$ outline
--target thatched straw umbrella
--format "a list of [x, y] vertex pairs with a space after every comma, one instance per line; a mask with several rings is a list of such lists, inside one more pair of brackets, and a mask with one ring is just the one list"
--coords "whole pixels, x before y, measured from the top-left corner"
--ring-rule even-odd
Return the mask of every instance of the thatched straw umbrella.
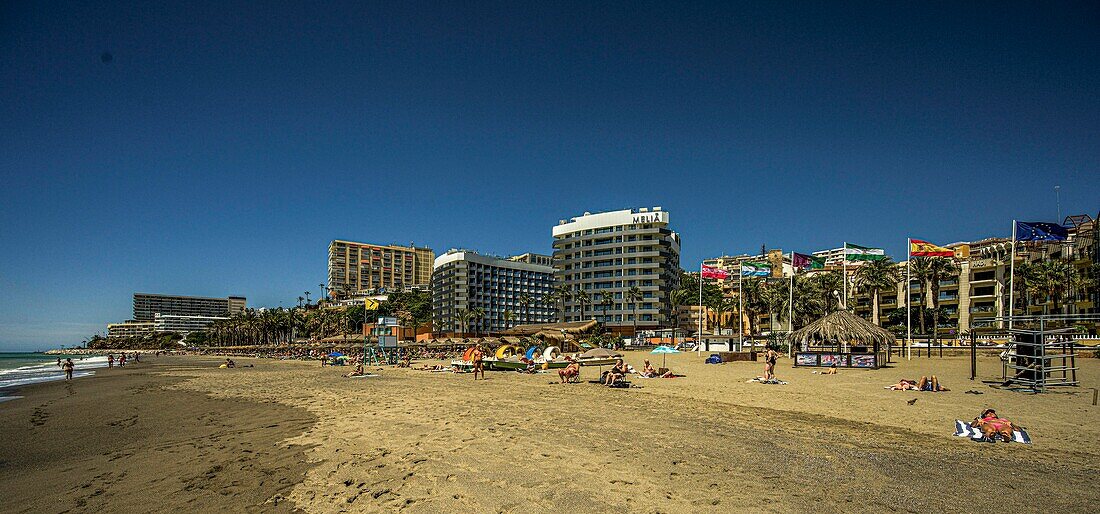
[[840, 310], [827, 315], [795, 331], [790, 334], [790, 342], [802, 345], [812, 342], [818, 342], [822, 343], [835, 342], [839, 352], [841, 345], [855, 342], [874, 347], [876, 354], [882, 345], [888, 346], [894, 343], [895, 337], [892, 333], [857, 316], [845, 310]]

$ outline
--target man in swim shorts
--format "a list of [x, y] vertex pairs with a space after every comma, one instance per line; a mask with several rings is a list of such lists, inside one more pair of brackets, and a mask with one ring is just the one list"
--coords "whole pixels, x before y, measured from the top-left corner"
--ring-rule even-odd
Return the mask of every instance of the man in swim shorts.
[[66, 380], [71, 380], [73, 375], [74, 368], [74, 364], [71, 359], [72, 358], [67, 358], [62, 365], [62, 369], [64, 370]]
[[480, 344], [474, 346], [474, 350], [471, 355], [471, 361], [473, 365], [474, 380], [476, 380], [480, 372], [482, 379], [485, 379], [483, 364], [484, 353]]

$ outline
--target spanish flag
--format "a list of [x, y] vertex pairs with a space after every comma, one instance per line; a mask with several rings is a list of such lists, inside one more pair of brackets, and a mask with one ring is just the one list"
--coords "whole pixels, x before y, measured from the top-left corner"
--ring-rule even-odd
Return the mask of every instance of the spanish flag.
[[935, 257], [954, 257], [954, 251], [950, 249], [933, 244], [926, 241], [911, 239], [910, 244], [909, 252], [911, 256]]

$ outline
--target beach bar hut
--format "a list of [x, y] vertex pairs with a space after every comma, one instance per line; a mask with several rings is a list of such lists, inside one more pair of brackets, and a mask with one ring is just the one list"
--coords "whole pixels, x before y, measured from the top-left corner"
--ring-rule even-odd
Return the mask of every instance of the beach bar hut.
[[791, 333], [789, 341], [800, 349], [795, 354], [795, 366], [816, 367], [839, 367], [877, 369], [886, 363], [888, 350], [895, 340], [893, 334], [847, 311], [842, 310], [827, 315]]

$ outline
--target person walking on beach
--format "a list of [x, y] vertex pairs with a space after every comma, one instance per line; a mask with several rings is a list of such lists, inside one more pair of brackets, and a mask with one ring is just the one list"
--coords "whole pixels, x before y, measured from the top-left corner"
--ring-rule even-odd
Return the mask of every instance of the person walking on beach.
[[62, 362], [62, 360], [59, 356], [57, 360], [57, 365], [59, 368], [63, 367]]
[[764, 380], [771, 380], [775, 378], [774, 372], [775, 364], [777, 363], [778, 355], [774, 348], [769, 346], [765, 358], [765, 369]]
[[108, 354], [107, 358], [108, 366], [109, 368], [113, 368], [114, 362], [114, 358], [113, 354]]
[[72, 360], [67, 358], [61, 367], [64, 371], [66, 380], [71, 380], [72, 378], [74, 367]]
[[483, 362], [484, 354], [481, 345], [477, 344], [474, 348], [474, 350], [471, 355], [471, 360], [473, 364], [474, 380], [476, 380], [479, 372], [484, 380], [485, 378], [484, 373]]

